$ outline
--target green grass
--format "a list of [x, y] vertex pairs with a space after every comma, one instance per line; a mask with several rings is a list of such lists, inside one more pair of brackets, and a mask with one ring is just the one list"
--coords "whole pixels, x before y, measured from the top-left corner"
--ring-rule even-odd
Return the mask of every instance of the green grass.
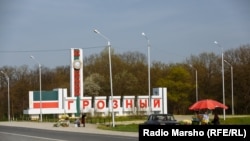
[[[118, 124], [114, 127], [113, 127], [109, 125], [100, 124], [98, 127], [100, 129], [116, 131], [133, 132], [138, 132], [139, 128], [139, 124], [132, 123], [134, 124], [128, 124], [126, 125], [122, 124]], [[222, 125], [250, 125], [250, 117], [234, 117], [230, 118], [225, 119], [227, 120], [220, 119], [221, 126]], [[186, 125], [189, 126], [191, 125]]]
[[249, 116], [247, 117], [235, 117], [224, 119], [226, 120], [220, 119], [220, 123], [223, 125], [250, 125], [250, 117]]
[[138, 132], [138, 124], [133, 124], [121, 125], [117, 125], [114, 127], [112, 127], [108, 125], [102, 125], [104, 124], [98, 126], [99, 129], [109, 130], [116, 131], [133, 132]]

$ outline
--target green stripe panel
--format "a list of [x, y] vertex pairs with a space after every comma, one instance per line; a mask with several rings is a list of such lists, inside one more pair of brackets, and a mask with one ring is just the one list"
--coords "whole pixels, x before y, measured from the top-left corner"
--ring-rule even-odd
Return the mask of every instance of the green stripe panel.
[[[58, 91], [41, 91], [41, 100], [48, 101], [54, 101], [58, 100]], [[33, 101], [40, 101], [40, 91], [34, 91], [33, 94]]]
[[75, 116], [79, 117], [81, 112], [80, 105], [80, 96], [75, 97], [77, 98], [76, 100], [76, 104], [77, 114], [76, 112]]

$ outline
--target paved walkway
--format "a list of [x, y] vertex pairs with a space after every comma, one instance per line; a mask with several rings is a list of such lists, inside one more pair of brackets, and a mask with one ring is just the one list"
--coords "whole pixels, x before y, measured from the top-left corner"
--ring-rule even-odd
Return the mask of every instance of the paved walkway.
[[[75, 127], [75, 125], [71, 123], [69, 126], [70, 127], [54, 127], [52, 122], [38, 122], [20, 121], [12, 121], [8, 122], [0, 122], [0, 126], [2, 125], [9, 126], [24, 127], [42, 129], [49, 130], [66, 131], [73, 132], [92, 133], [99, 134], [118, 135], [125, 136], [138, 137], [138, 133], [134, 132], [125, 132], [115, 131], [105, 130], [99, 129], [97, 128], [98, 124], [86, 124], [86, 127]], [[177, 121], [186, 120], [190, 120], [192, 116], [190, 115], [176, 115], [175, 117]], [[141, 120], [142, 121], [133, 121], [117, 122], [114, 124], [128, 124], [135, 123], [139, 124], [145, 122]]]

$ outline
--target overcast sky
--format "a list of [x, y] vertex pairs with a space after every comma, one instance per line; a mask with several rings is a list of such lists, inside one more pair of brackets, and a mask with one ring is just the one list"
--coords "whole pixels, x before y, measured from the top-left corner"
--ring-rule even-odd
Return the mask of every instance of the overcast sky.
[[160, 61], [164, 63], [172, 63], [181, 62], [193, 55], [198, 55], [205, 52], [213, 52], [217, 54], [221, 54], [221, 49], [213, 43], [216, 39], [225, 51], [250, 43], [250, 0], [0, 0], [0, 67], [5, 66], [16, 66], [27, 65], [34, 68], [37, 64], [30, 57], [32, 54], [43, 66], [53, 68], [70, 64], [70, 48], [83, 48], [83, 55], [88, 56], [92, 54], [99, 54], [107, 43], [107, 41], [99, 35], [94, 33], [93, 30], [97, 29], [108, 38], [116, 54], [117, 53], [133, 52], [137, 51], [147, 55], [147, 40], [140, 34], [144, 32], [150, 41], [151, 46], [150, 51], [150, 55], [151, 61]]

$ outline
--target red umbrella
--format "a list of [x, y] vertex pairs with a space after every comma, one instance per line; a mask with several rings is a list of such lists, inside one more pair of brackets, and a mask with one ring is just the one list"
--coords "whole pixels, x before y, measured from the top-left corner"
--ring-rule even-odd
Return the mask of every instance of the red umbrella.
[[198, 101], [191, 106], [190, 105], [189, 110], [198, 110], [207, 109], [212, 110], [216, 108], [228, 109], [226, 108], [229, 108], [225, 105], [215, 100], [209, 99], [204, 99], [206, 100], [202, 100]]

